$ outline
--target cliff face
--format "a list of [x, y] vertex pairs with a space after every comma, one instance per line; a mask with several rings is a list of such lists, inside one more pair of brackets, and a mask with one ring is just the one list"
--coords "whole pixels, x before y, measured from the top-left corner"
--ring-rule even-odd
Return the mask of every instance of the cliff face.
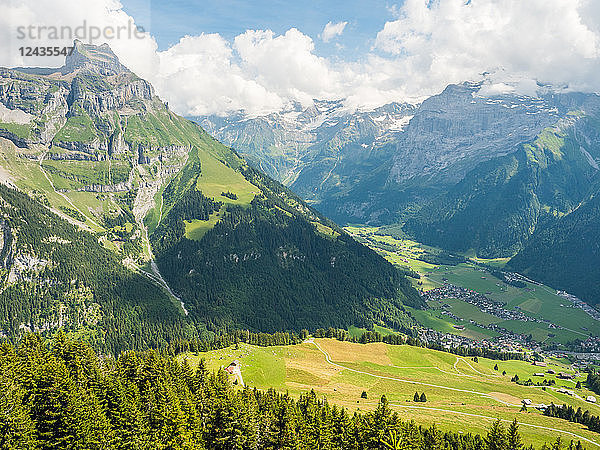
[[254, 165], [293, 189], [303, 197], [312, 201], [318, 201], [352, 182], [351, 176], [359, 166], [381, 160], [382, 156], [374, 150], [401, 132], [414, 114], [415, 105], [394, 103], [368, 111], [354, 111], [345, 107], [343, 101], [326, 101], [314, 100], [310, 107], [294, 104], [282, 111], [263, 116], [253, 117], [240, 113], [227, 117], [210, 116], [196, 118], [213, 135], [242, 154]]
[[443, 92], [424, 101], [412, 119], [403, 136], [394, 145], [394, 163], [390, 171], [388, 181], [392, 183], [402, 183], [414, 177], [432, 177], [444, 182], [453, 183], [460, 181], [468, 171], [481, 162], [516, 151], [517, 144], [531, 140], [544, 128], [556, 122], [562, 112], [552, 99], [533, 98], [510, 95], [483, 97], [477, 94], [481, 86], [477, 84], [465, 84], [448, 86]]

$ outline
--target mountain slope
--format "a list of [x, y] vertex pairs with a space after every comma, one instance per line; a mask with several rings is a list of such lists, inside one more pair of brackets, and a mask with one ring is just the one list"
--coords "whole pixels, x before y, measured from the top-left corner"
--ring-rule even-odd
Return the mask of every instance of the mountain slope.
[[600, 218], [600, 197], [596, 195], [570, 214], [560, 219], [553, 225], [545, 228], [534, 234], [521, 251], [510, 260], [508, 264], [510, 268], [534, 279], [542, 280], [553, 287], [567, 291], [591, 303], [596, 304], [600, 303]]
[[22, 193], [0, 184], [0, 226], [2, 230], [0, 244], [0, 305], [1, 309], [0, 330], [2, 335], [14, 339], [23, 331], [51, 331], [59, 328], [76, 333], [105, 351], [113, 351], [123, 348], [159, 347], [164, 341], [187, 336], [190, 330], [178, 310], [165, 293], [145, 277], [127, 270], [114, 253], [102, 247], [90, 233], [78, 231], [76, 227], [59, 218], [42, 205]]
[[295, 104], [279, 112], [257, 117], [239, 113], [227, 117], [211, 116], [196, 118], [211, 134], [241, 153], [251, 164], [288, 186], [309, 202], [318, 202], [335, 192], [346, 189], [356, 182], [355, 174], [363, 174], [384, 161], [387, 156], [377, 151], [380, 146], [402, 131], [414, 113], [415, 107], [409, 104], [392, 103], [369, 111], [352, 111], [345, 107], [343, 101], [331, 101], [313, 100], [313, 104], [308, 107]]
[[[367, 324], [382, 321], [397, 327], [408, 318], [402, 311], [402, 302], [419, 306], [420, 300], [405, 279], [391, 265], [383, 263], [377, 254], [352, 239], [342, 230], [304, 206], [303, 202], [284, 188], [253, 169], [245, 168], [242, 174], [261, 190], [247, 206], [231, 204], [216, 205], [192, 188], [181, 198], [186, 202], [195, 201], [204, 205], [203, 215], [190, 215], [190, 209], [172, 208], [161, 225], [151, 236], [157, 255], [157, 263], [171, 286], [186, 299], [186, 308], [194, 315], [218, 328], [233, 325], [271, 331], [283, 329], [312, 329], [318, 326], [355, 323]], [[189, 233], [190, 222], [203, 225], [213, 213], [221, 215], [221, 219], [199, 239]], [[196, 183], [200, 183], [203, 173], [201, 168]], [[180, 230], [174, 237], [172, 230]]]
[[405, 229], [420, 239], [456, 251], [465, 252], [471, 250], [484, 257], [496, 257], [511, 256], [521, 249], [535, 230], [555, 222], [556, 218], [572, 213], [588, 195], [599, 175], [593, 159], [600, 157], [600, 146], [593, 140], [586, 141], [596, 133], [594, 117], [572, 116], [560, 121], [556, 126], [547, 128], [532, 143], [521, 145], [518, 150], [510, 155], [488, 161], [467, 174], [463, 180], [450, 188], [442, 195], [423, 206], [415, 218], [407, 220]]
[[[146, 329], [154, 338], [136, 342], [136, 347], [155, 345], [177, 336], [199, 336], [208, 330], [218, 332], [231, 327], [246, 327], [260, 331], [325, 326], [369, 325], [376, 321], [396, 325], [408, 319], [402, 308], [402, 300], [417, 306], [421, 300], [406, 280], [385, 260], [350, 237], [280, 185], [249, 167], [237, 153], [213, 139], [198, 125], [172, 113], [154, 93], [151, 85], [126, 69], [107, 46], [96, 47], [76, 42], [74, 51], [61, 69], [0, 69], [0, 179], [30, 196], [28, 200], [65, 230], [57, 242], [70, 241], [69, 234], [85, 235], [88, 243], [78, 255], [81, 269], [96, 270], [89, 260], [98, 251], [113, 258], [106, 268], [124, 276], [101, 309], [107, 311], [94, 330], [96, 340], [107, 339], [110, 312], [128, 325], [111, 328], [111, 349], [121, 345], [137, 329]], [[62, 323], [34, 314], [33, 298], [18, 312], [7, 313], [7, 333], [14, 337], [24, 325], [53, 332]], [[103, 298], [102, 283], [92, 282], [73, 268], [69, 281], [95, 298]], [[63, 259], [48, 256], [40, 241], [32, 241], [25, 252], [33, 258], [47, 261], [46, 267], [65, 266]], [[35, 277], [36, 282], [54, 286], [54, 298], [69, 294], [67, 279], [56, 280], [53, 271]], [[6, 265], [3, 284], [18, 291], [27, 280], [8, 278], [16, 263], [11, 259]], [[70, 318], [69, 329], [80, 332], [86, 325]], [[87, 307], [76, 302], [71, 305], [78, 315]], [[32, 233], [47, 219], [35, 219]], [[8, 206], [6, 220], [17, 220]], [[0, 303], [13, 302], [12, 297], [0, 296]], [[146, 287], [137, 289], [136, 282]]]

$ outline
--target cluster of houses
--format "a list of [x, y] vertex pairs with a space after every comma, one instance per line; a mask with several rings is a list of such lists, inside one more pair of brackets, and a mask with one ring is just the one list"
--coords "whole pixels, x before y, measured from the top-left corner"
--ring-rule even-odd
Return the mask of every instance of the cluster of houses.
[[491, 299], [475, 291], [465, 288], [450, 284], [445, 285], [425, 292], [422, 295], [425, 301], [442, 301], [449, 298], [456, 298], [475, 306], [483, 312], [487, 313], [504, 320], [514, 320], [526, 322], [530, 321], [535, 322], [542, 322], [542, 320], [530, 317], [526, 315], [517, 308], [510, 310], [505, 309], [502, 304]]
[[565, 291], [558, 290], [557, 295], [568, 300], [573, 303], [576, 308], [580, 308], [593, 318], [600, 321], [600, 312], [577, 297]]

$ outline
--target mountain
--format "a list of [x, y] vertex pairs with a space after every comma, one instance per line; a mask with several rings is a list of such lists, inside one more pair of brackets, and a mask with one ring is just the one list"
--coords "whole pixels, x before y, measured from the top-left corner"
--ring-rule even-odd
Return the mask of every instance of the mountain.
[[386, 159], [386, 155], [377, 150], [384, 143], [391, 140], [402, 131], [414, 113], [414, 105], [403, 103], [392, 103], [376, 109], [364, 111], [354, 111], [345, 107], [343, 101], [314, 100], [308, 108], [296, 103], [281, 111], [262, 116], [251, 116], [241, 112], [226, 117], [210, 116], [194, 118], [214, 136], [237, 150], [253, 165], [283, 183], [311, 203], [317, 203], [331, 193], [357, 183], [356, 174], [363, 175]]
[[521, 251], [509, 261], [509, 267], [534, 279], [540, 279], [551, 285], [575, 294], [590, 303], [597, 304], [600, 298], [600, 267], [598, 263], [600, 259], [600, 197], [596, 194], [571, 213], [562, 217], [550, 226], [543, 228], [532, 236]]
[[596, 188], [600, 174], [596, 160], [600, 158], [600, 143], [597, 139], [598, 127], [597, 115], [600, 103], [587, 105], [586, 113], [572, 114], [558, 121], [555, 126], [546, 128], [532, 142], [520, 144], [513, 153], [480, 164], [458, 183], [422, 207], [416, 216], [407, 220], [405, 229], [420, 239], [455, 251], [466, 252], [474, 249], [482, 257], [500, 257], [511, 256], [521, 250], [532, 234], [540, 228], [552, 225], [557, 219], [573, 212], [584, 202]]
[[[580, 248], [579, 236], [598, 239], [591, 226], [589, 233], [574, 235], [565, 231], [568, 224], [575, 226], [581, 213], [591, 224], [594, 208], [585, 206], [597, 195], [600, 158], [600, 95], [560, 91], [539, 84], [537, 94], [529, 96], [512, 93], [493, 94], [489, 82], [455, 84], [415, 106], [391, 104], [370, 112], [343, 112], [343, 102], [336, 103], [334, 114], [338, 124], [377, 123], [380, 127], [370, 133], [347, 133], [355, 140], [340, 149], [338, 158], [326, 157], [326, 152], [313, 153], [313, 158], [298, 161], [294, 180], [282, 180], [320, 211], [337, 222], [375, 225], [402, 224], [405, 232], [420, 241], [454, 251], [486, 257], [514, 257], [513, 266], [559, 288], [568, 288], [593, 303], [600, 301], [596, 293], [573, 282], [577, 277], [575, 267], [556, 273], [556, 261], [566, 257], [568, 248]], [[270, 156], [256, 153], [251, 145], [269, 132], [241, 126], [268, 120], [264, 117], [252, 118], [239, 116], [222, 119], [221, 129], [214, 131], [241, 152], [250, 153], [264, 165]], [[300, 142], [292, 136], [276, 144], [283, 154]], [[599, 263], [597, 256], [587, 247], [585, 261]], [[274, 129], [288, 129], [284, 121], [272, 119]], [[379, 120], [376, 111], [387, 111], [389, 120]], [[553, 236], [559, 244], [553, 248], [547, 236]], [[269, 116], [274, 119], [286, 114], [282, 113]], [[402, 122], [401, 128], [390, 125]]]
[[61, 69], [0, 69], [0, 165], [2, 226], [0, 304], [3, 310], [0, 327], [4, 334], [15, 338], [24, 328], [52, 332], [60, 327], [86, 336], [105, 349], [157, 346], [178, 337], [192, 337], [239, 327], [262, 331], [371, 324], [378, 321], [397, 326], [408, 319], [401, 302], [418, 305], [420, 300], [408, 281], [379, 255], [354, 241], [350, 236], [281, 185], [251, 167], [236, 152], [214, 140], [200, 126], [171, 112], [166, 104], [156, 96], [151, 85], [128, 70], [106, 45], [94, 46], [75, 41], [74, 50]]

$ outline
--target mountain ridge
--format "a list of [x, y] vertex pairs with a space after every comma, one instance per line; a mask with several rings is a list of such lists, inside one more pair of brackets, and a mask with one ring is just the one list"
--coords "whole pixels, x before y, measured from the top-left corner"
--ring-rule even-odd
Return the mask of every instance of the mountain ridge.
[[[261, 331], [296, 330], [326, 326], [371, 325], [374, 321], [397, 325], [411, 320], [403, 309], [402, 300], [418, 306], [420, 299], [407, 280], [379, 255], [357, 243], [341, 229], [277, 183], [250, 168], [237, 153], [209, 136], [200, 126], [172, 113], [147, 82], [126, 69], [107, 46], [94, 47], [76, 41], [74, 52], [63, 68], [39, 74], [4, 68], [0, 73], [0, 102], [4, 112], [0, 126], [0, 163], [4, 180], [28, 195], [21, 205], [32, 201], [96, 239], [81, 256], [84, 260], [94, 252], [110, 252], [136, 282], [150, 283], [157, 301], [175, 318], [177, 325], [162, 323], [160, 317], [134, 316], [135, 303], [119, 314], [131, 317], [131, 327], [146, 326], [153, 334], [152, 340], [135, 342], [134, 347], [155, 346], [177, 337], [198, 337], [238, 327]], [[125, 326], [106, 334], [107, 317], [102, 317], [85, 331], [99, 345], [112, 350], [124, 347]], [[19, 333], [19, 320], [27, 320], [34, 328], [45, 320], [32, 313], [36, 301], [32, 301], [13, 311], [0, 327], [13, 337]], [[7, 288], [31, 283], [52, 285], [52, 273], [42, 270], [32, 272], [33, 279], [7, 279], [15, 262], [26, 250], [19, 248], [3, 275]], [[44, 317], [56, 315], [65, 305], [78, 311], [77, 301], [67, 295], [68, 290], [48, 298]], [[101, 306], [109, 300], [97, 287], [73, 277]], [[122, 282], [110, 301], [120, 303], [130, 284]], [[83, 331], [72, 316], [66, 325], [74, 333]], [[42, 251], [35, 243], [28, 251], [35, 262]], [[10, 208], [3, 210], [7, 221], [15, 218]], [[13, 304], [14, 300], [0, 295], [0, 303]], [[46, 256], [47, 265], [64, 265]], [[47, 333], [59, 326], [53, 321]], [[57, 245], [69, 239], [61, 235]]]

